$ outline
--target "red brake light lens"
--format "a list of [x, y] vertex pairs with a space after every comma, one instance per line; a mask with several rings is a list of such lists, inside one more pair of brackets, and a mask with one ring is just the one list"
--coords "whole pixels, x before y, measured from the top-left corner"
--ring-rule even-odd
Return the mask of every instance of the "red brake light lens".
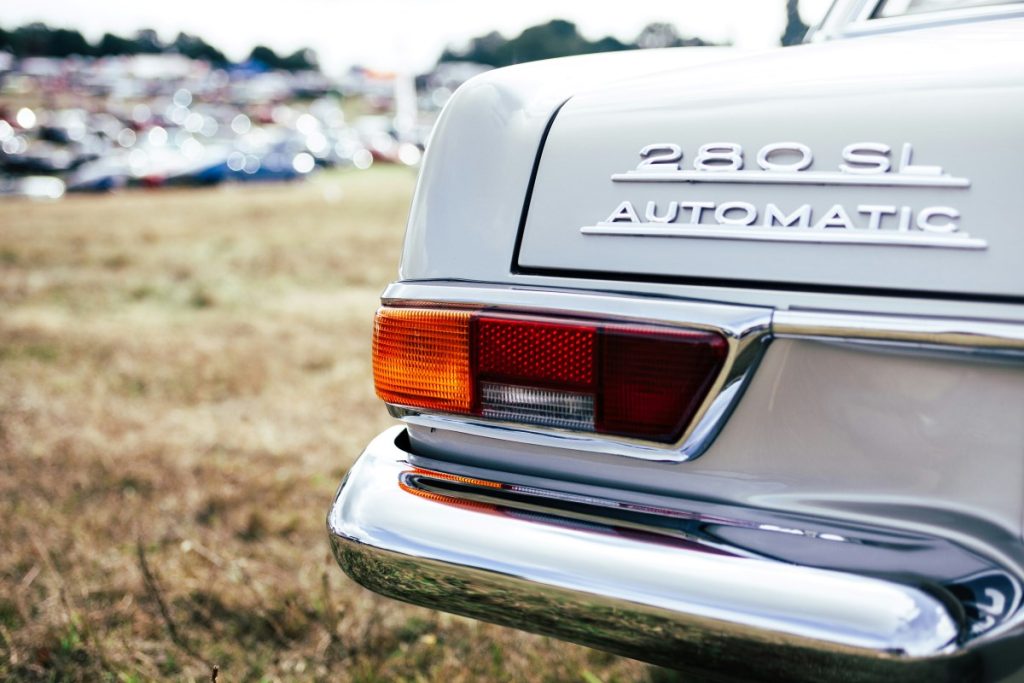
[[592, 325], [570, 325], [548, 321], [487, 316], [482, 315], [476, 319], [477, 374], [483, 379], [495, 381], [529, 378], [534, 385], [562, 388], [593, 388], [595, 369], [593, 361], [596, 341], [597, 328]]
[[378, 395], [388, 403], [503, 420], [671, 443], [679, 439], [699, 409], [723, 367], [728, 348], [725, 338], [714, 332], [682, 330], [652, 325], [632, 325], [545, 317], [433, 309], [385, 307], [378, 310], [374, 336], [374, 376]]
[[604, 330], [601, 360], [602, 389], [597, 410], [596, 431], [606, 433], [661, 440], [674, 440], [679, 437], [699, 408], [722, 367], [726, 349], [725, 339], [715, 333], [644, 328], [610, 327]]

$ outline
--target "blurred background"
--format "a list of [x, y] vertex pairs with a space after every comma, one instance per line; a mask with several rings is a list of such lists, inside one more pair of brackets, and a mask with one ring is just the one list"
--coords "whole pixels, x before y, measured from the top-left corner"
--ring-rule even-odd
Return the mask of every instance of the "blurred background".
[[486, 7], [464, 0], [293, 1], [272, 7], [205, 0], [180, 0], [171, 6], [115, 0], [38, 0], [0, 6], [0, 516], [0, 678], [27, 680], [209, 680], [216, 666], [220, 680], [435, 680], [638, 681], [675, 680], [674, 674], [596, 651], [382, 599], [350, 583], [331, 559], [323, 520], [336, 486], [365, 443], [391, 422], [373, 393], [369, 362], [370, 325], [379, 292], [394, 278], [409, 201], [434, 120], [459, 84], [488, 69], [537, 59], [618, 50], [723, 45], [768, 50], [797, 42], [828, 7], [823, 0], [653, 0], [619, 8], [559, 0], [522, 0], [513, 7]]

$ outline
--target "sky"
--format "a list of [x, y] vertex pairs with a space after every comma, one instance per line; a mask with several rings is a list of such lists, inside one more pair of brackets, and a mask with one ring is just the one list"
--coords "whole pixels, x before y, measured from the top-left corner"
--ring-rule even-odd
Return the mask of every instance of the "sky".
[[[170, 40], [180, 31], [196, 34], [237, 60], [244, 58], [255, 44], [265, 44], [285, 54], [307, 46], [317, 51], [324, 71], [337, 75], [354, 63], [381, 69], [411, 72], [428, 71], [446, 46], [464, 46], [471, 38], [495, 30], [511, 38], [527, 27], [556, 18], [570, 19], [591, 40], [610, 34], [624, 41], [632, 41], [644, 26], [656, 20], [674, 23], [681, 34], [717, 41], [728, 40], [741, 47], [754, 48], [776, 45], [785, 25], [785, 0], [644, 0], [614, 3], [579, 0], [515, 0], [505, 3], [490, 3], [479, 0], [283, 0], [256, 2], [249, 0], [174, 0], [170, 3], [151, 0], [8, 0], [0, 4], [0, 26], [8, 30], [33, 21], [42, 21], [52, 26], [79, 29], [88, 39], [95, 41], [105, 32], [130, 35], [140, 28], [154, 28], [164, 40]], [[831, 0], [799, 0], [804, 21], [812, 25], [823, 15]]]

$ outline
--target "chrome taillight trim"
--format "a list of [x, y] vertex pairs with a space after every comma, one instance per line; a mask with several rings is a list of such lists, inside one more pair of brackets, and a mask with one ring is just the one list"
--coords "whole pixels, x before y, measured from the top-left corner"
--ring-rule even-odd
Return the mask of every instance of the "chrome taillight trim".
[[414, 426], [449, 430], [481, 436], [506, 439], [512, 436], [518, 441], [539, 446], [597, 452], [656, 461], [681, 462], [693, 459], [703, 453], [718, 434], [742, 393], [769, 340], [771, 310], [766, 308], [711, 304], [656, 297], [562, 290], [453, 283], [394, 283], [382, 295], [383, 305], [416, 305], [470, 307], [483, 310], [594, 319], [614, 323], [650, 324], [719, 333], [727, 340], [728, 352], [723, 368], [691, 423], [677, 442], [666, 444], [632, 438], [524, 424], [477, 416], [446, 414], [409, 406], [387, 404], [391, 414]]
[[503, 421], [481, 417], [445, 414], [408, 406], [387, 405], [392, 415], [417, 428], [446, 430], [538, 446], [615, 455], [661, 462], [685, 462], [700, 456], [710, 447], [736, 406], [771, 339], [782, 338], [873, 344], [897, 349], [938, 351], [1015, 360], [1024, 356], [1024, 323], [898, 315], [874, 315], [818, 310], [784, 310], [622, 293], [444, 281], [400, 282], [390, 285], [381, 296], [384, 305], [421, 305], [457, 307], [597, 319], [620, 322], [674, 326], [685, 329], [718, 331], [728, 340], [729, 352], [725, 366], [683, 437], [674, 444], [668, 444]]

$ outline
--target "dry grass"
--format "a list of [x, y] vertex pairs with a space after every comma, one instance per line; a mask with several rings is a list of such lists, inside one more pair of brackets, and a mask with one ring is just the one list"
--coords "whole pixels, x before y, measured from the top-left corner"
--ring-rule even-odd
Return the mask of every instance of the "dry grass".
[[380, 289], [393, 278], [413, 176], [402, 168], [327, 175], [307, 184], [77, 196], [55, 203], [0, 202], [0, 679], [73, 680], [208, 679], [215, 664], [222, 681], [296, 679], [368, 680], [641, 680], [664, 675], [627, 659], [382, 599], [350, 583], [330, 558], [323, 520], [336, 484], [366, 441], [391, 422], [372, 394], [368, 363], [370, 323]]

